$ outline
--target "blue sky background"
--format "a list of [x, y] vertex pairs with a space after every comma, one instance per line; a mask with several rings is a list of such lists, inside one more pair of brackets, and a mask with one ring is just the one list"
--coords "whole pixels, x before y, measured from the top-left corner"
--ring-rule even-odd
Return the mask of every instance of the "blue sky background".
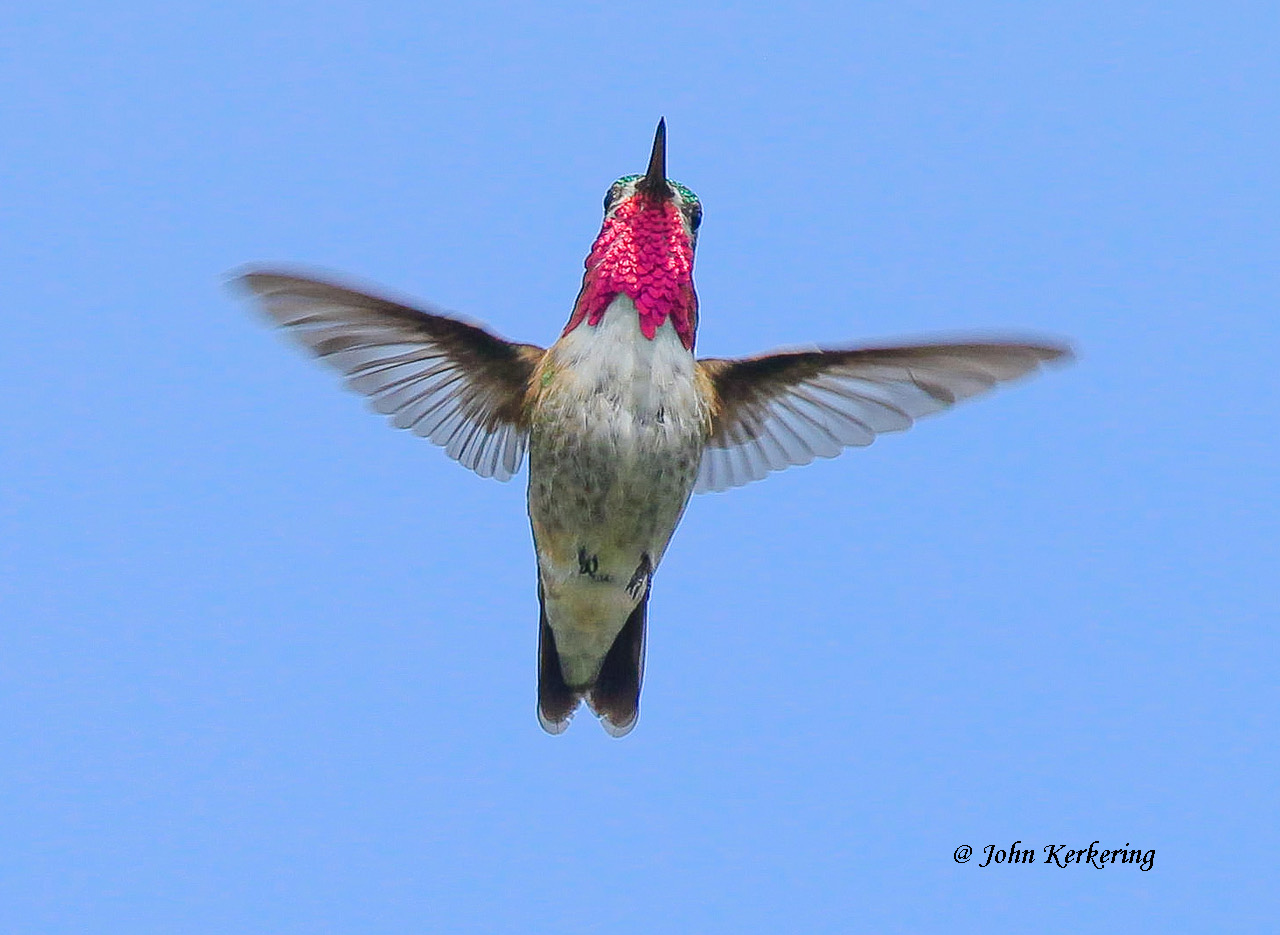
[[[0, 353], [0, 930], [93, 933], [993, 931], [1274, 931], [1277, 758], [1277, 255], [1280, 17], [1274, 4], [1216, 3], [713, 4], [224, 4], [197, 11], [131, 2], [45, 5], [0, 16], [0, 268], [5, 336]], [[522, 484], [478, 480], [420, 439], [390, 430], [327, 372], [277, 338], [221, 285], [245, 261], [286, 261], [335, 270], [452, 308], [522, 341], [550, 342], [567, 317], [609, 182], [643, 167], [656, 118], [670, 123], [670, 168], [707, 206], [698, 259], [702, 354], [735, 355], [804, 342], [835, 344], [945, 333], [1031, 332], [1073, 340], [1080, 362], [844, 456], [693, 502], [655, 583], [643, 715], [633, 736], [613, 742], [585, 715], [560, 739], [543, 735], [534, 718], [536, 595]], [[956, 846], [1086, 844], [1155, 848], [1155, 869], [956, 865]]]

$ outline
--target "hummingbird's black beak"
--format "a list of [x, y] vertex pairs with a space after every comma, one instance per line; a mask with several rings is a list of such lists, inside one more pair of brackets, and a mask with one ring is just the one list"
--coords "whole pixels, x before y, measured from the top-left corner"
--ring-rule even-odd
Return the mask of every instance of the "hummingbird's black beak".
[[637, 190], [655, 201], [666, 201], [674, 195], [666, 176], [666, 135], [665, 118], [661, 118], [657, 127], [647, 171], [645, 175], [637, 185]]

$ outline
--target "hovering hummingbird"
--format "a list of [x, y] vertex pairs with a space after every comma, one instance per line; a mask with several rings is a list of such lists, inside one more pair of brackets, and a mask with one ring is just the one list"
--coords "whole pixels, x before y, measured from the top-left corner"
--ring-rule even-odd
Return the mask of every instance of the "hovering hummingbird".
[[691, 273], [703, 206], [692, 190], [666, 177], [666, 121], [659, 121], [646, 174], [622, 176], [605, 194], [603, 224], [586, 260], [582, 286], [561, 337], [550, 348], [514, 343], [454, 318], [314, 278], [269, 270], [250, 271], [236, 280], [259, 299], [267, 314], [319, 358], [335, 367], [395, 425], [427, 438], [480, 476], [509, 481], [529, 454], [528, 508], [536, 551], [540, 610], [538, 716], [546, 732], [562, 733], [583, 699], [612, 736], [625, 736], [636, 724], [644, 663], [647, 607], [654, 574], [693, 492], [720, 491], [766, 477], [767, 473], [872, 443], [877, 434], [907, 429], [913, 421], [1069, 355], [1065, 347], [1049, 343], [954, 343], [785, 352], [742, 359], [694, 358], [699, 306]]

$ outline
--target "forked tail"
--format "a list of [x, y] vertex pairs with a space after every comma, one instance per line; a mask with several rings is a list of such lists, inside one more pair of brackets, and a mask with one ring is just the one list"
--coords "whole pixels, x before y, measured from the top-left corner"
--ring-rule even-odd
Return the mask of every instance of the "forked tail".
[[549, 734], [563, 733], [584, 695], [590, 708], [600, 719], [601, 725], [611, 736], [622, 737], [633, 729], [638, 719], [639, 699], [643, 676], [649, 587], [628, 618], [605, 657], [593, 684], [582, 689], [571, 688], [565, 681], [553, 632], [547, 619], [542, 586], [539, 582], [540, 623], [539, 628], [539, 687], [538, 712], [540, 724]]

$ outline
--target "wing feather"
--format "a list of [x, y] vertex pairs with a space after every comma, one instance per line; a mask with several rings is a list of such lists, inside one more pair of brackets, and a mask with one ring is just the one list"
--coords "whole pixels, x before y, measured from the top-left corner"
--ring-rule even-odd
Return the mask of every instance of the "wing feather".
[[1009, 342], [1005, 343], [929, 344], [898, 347], [790, 352], [737, 360], [709, 359], [698, 361], [713, 390], [715, 417], [695, 488], [699, 492], [722, 490], [750, 482], [791, 465], [807, 464], [817, 457], [835, 457], [844, 447], [869, 445], [881, 433], [906, 430], [916, 420], [1035, 371], [1043, 364], [1070, 359], [1070, 350], [1058, 344]]
[[388, 416], [394, 426], [410, 430], [445, 448], [447, 454], [481, 475], [507, 481], [519, 470], [528, 440], [522, 404], [543, 349], [530, 345], [507, 342], [474, 325], [318, 279], [270, 271], [256, 271], [241, 276], [234, 282], [254, 295], [267, 315], [308, 350], [344, 375], [348, 387], [369, 397], [372, 408]]

